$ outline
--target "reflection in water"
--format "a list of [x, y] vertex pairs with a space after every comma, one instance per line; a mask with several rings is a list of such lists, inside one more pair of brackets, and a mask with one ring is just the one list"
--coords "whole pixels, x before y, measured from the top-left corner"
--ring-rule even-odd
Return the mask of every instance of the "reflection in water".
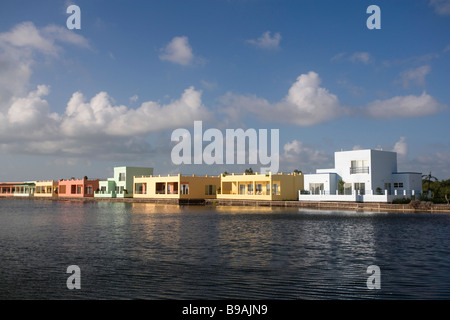
[[[0, 209], [0, 254], [2, 258], [0, 298], [24, 299], [49, 298], [95, 298], [105, 299], [128, 298], [163, 299], [286, 299], [420, 298], [450, 298], [450, 277], [447, 272], [450, 266], [450, 215], [306, 211], [294, 209], [261, 207], [229, 207], [181, 206], [158, 204], [107, 202], [62, 202], [2, 199]], [[82, 273], [82, 290], [72, 291], [65, 288], [67, 265], [79, 265]], [[382, 289], [375, 291], [366, 289], [367, 267], [373, 264], [381, 267]]]

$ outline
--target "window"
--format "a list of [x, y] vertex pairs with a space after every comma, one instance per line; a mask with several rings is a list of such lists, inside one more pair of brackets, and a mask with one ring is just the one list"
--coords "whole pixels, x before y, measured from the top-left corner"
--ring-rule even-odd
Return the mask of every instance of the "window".
[[262, 184], [256, 184], [255, 187], [255, 191], [257, 195], [262, 195], [262, 189], [263, 191]]
[[403, 188], [403, 183], [394, 183], [394, 188]]
[[216, 185], [205, 185], [205, 195], [215, 195], [216, 193]]
[[391, 183], [385, 183], [384, 185], [384, 189], [387, 190], [387, 194], [390, 195], [391, 195]]
[[91, 186], [87, 186], [86, 189], [86, 194], [93, 194], [93, 187]]
[[350, 174], [356, 174], [369, 173], [369, 171], [368, 160], [353, 160], [351, 161]]
[[352, 184], [350, 183], [344, 183], [344, 194], [347, 195], [351, 195], [352, 193]]
[[244, 195], [245, 193], [245, 184], [239, 184], [239, 193], [240, 195]]
[[312, 195], [313, 194], [321, 194], [324, 189], [324, 184], [322, 183], [310, 183], [309, 185], [309, 189]]
[[119, 173], [119, 181], [125, 181], [125, 173]]
[[100, 190], [103, 192], [106, 192], [106, 186], [102, 186]]
[[355, 192], [358, 192], [358, 190], [360, 194], [365, 194], [365, 183], [356, 183], [355, 182], [354, 187]]
[[274, 183], [273, 186], [273, 195], [279, 195], [279, 185], [276, 183]]
[[71, 185], [71, 194], [76, 194], [76, 187], [78, 186], [74, 185]]
[[65, 194], [66, 192], [66, 185], [62, 185], [59, 187], [60, 193]]
[[77, 186], [77, 192], [75, 193], [80, 194], [82, 193], [82, 186]]
[[158, 194], [165, 194], [165, 183], [163, 182], [161, 183], [156, 183], [155, 193]]
[[253, 184], [248, 184], [247, 187], [248, 193], [249, 195], [253, 195]]
[[183, 183], [185, 184], [181, 184], [180, 187], [181, 187], [180, 190], [180, 194], [189, 194], [189, 184]]
[[146, 183], [136, 183], [135, 186], [135, 193], [138, 194], [146, 194]]

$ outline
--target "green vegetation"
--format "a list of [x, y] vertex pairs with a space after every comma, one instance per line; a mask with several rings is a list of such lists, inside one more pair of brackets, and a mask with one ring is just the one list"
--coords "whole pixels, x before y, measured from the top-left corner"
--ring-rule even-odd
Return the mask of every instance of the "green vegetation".
[[[444, 180], [439, 181], [436, 177], [432, 176], [431, 172], [427, 175], [423, 175], [422, 185], [424, 197], [422, 200], [427, 201], [431, 201], [434, 203], [442, 203], [449, 204], [450, 196], [450, 179]], [[427, 197], [429, 190], [431, 194], [431, 198]]]
[[399, 199], [395, 199], [391, 202], [394, 204], [409, 204], [411, 201], [411, 199], [407, 198], [397, 198]]
[[250, 168], [245, 170], [245, 174], [250, 175], [254, 174], [253, 170], [254, 169]]
[[345, 183], [341, 178], [338, 182], [338, 193], [339, 195], [343, 195], [344, 193], [344, 185]]

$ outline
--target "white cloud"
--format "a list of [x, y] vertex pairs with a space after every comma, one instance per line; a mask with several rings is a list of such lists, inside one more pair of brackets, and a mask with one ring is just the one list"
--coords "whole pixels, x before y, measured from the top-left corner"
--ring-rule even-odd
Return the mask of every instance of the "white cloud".
[[191, 46], [190, 47], [188, 39], [185, 35], [180, 37], [174, 37], [171, 41], [166, 47], [162, 49], [162, 54], [158, 57], [162, 60], [166, 60], [176, 64], [187, 65], [192, 64], [194, 57]]
[[270, 31], [266, 31], [259, 37], [260, 38], [247, 40], [247, 42], [260, 48], [267, 49], [275, 49], [279, 48], [280, 40], [281, 42], [281, 37], [280, 33], [275, 33], [272, 37]]
[[[80, 92], [74, 92], [62, 114], [54, 113], [45, 97], [50, 93], [50, 86], [40, 85], [29, 92], [30, 78], [34, 67], [38, 61], [37, 53], [46, 58], [56, 58], [64, 53], [63, 43], [89, 49], [89, 43], [83, 37], [53, 25], [37, 29], [30, 21], [16, 26], [9, 31], [0, 34], [0, 145], [5, 152], [29, 154], [56, 154], [60, 156], [71, 155], [78, 157], [95, 154], [99, 157], [103, 156], [107, 159], [112, 156], [140, 154], [154, 152], [146, 140], [151, 133], [193, 124], [193, 120], [206, 120], [211, 114], [202, 103], [201, 92], [192, 87], [186, 88], [179, 98], [165, 104], [152, 101], [143, 102], [137, 109], [122, 105], [117, 105], [107, 92], [100, 92], [89, 100]], [[135, 103], [139, 97], [135, 95], [129, 99]]]
[[23, 22], [15, 26], [9, 31], [0, 33], [0, 111], [8, 109], [13, 98], [22, 97], [26, 96], [30, 78], [32, 74], [32, 67], [38, 62], [37, 53], [46, 58], [56, 58], [64, 51], [60, 44], [63, 43], [85, 48], [90, 48], [88, 40], [81, 36], [68, 30], [63, 27], [52, 25], [39, 29], [31, 22]]
[[425, 79], [426, 75], [428, 75], [431, 69], [429, 65], [425, 65], [414, 69], [409, 69], [401, 73], [401, 80], [404, 88], [409, 88], [411, 84], [414, 84], [418, 86], [425, 86]]
[[438, 103], [436, 99], [424, 92], [419, 96], [412, 95], [406, 96], [398, 96], [385, 100], [377, 100], [368, 104], [366, 110], [369, 116], [381, 119], [386, 119], [408, 117], [421, 117], [434, 114], [448, 107], [439, 103]]
[[50, 25], [43, 28], [41, 32], [44, 37], [49, 39], [52, 41], [57, 41], [73, 45], [84, 48], [91, 48], [90, 44], [88, 40], [75, 32], [69, 30], [65, 27], [60, 26], [56, 25]]
[[349, 58], [350, 61], [353, 62], [360, 62], [364, 64], [369, 64], [372, 60], [372, 59], [371, 55], [367, 52], [354, 52]]
[[192, 124], [194, 120], [204, 120], [208, 118], [210, 114], [205, 106], [203, 106], [201, 99], [201, 92], [191, 87], [186, 89], [180, 98], [165, 105], [161, 105], [157, 102], [149, 101], [142, 103], [140, 107], [136, 109], [132, 109], [125, 106], [114, 106], [112, 99], [106, 92], [100, 92], [87, 103], [85, 97], [79, 92], [74, 93], [67, 106], [66, 112], [61, 123], [62, 132], [68, 136], [72, 137], [96, 134], [127, 137], [146, 134], [157, 131], [180, 127]]
[[450, 15], [450, 0], [430, 0], [430, 4], [435, 10], [438, 14], [443, 15]]
[[279, 102], [272, 104], [265, 99], [254, 96], [246, 96], [236, 95], [229, 93], [221, 98], [222, 103], [228, 107], [221, 111], [237, 121], [242, 116], [245, 111], [256, 115], [264, 120], [295, 124], [301, 126], [309, 126], [331, 120], [346, 111], [340, 105], [337, 97], [324, 88], [320, 87], [321, 81], [318, 74], [314, 72], [307, 73], [299, 76], [294, 84], [290, 88], [286, 97]]
[[408, 150], [408, 146], [406, 142], [406, 138], [404, 137], [400, 137], [399, 141], [396, 142], [393, 148], [393, 151], [397, 153], [400, 157], [403, 157], [407, 155]]
[[322, 150], [315, 149], [314, 147], [306, 145], [301, 141], [295, 139], [283, 145], [283, 153], [281, 153], [280, 161], [281, 167], [286, 169], [293, 170], [297, 169], [305, 173], [315, 172], [316, 169], [321, 167], [330, 165], [332, 161], [330, 155], [326, 152]]
[[23, 22], [23, 23], [16, 25], [11, 31], [0, 34], [0, 43], [8, 45], [12, 47], [24, 49], [34, 49], [45, 53], [54, 55], [58, 51], [53, 42], [49, 39], [45, 38], [41, 35], [39, 31], [32, 22]]
[[347, 54], [346, 52], [342, 52], [337, 54], [330, 59], [330, 61], [339, 61], [344, 59], [354, 63], [359, 63], [368, 64], [372, 62], [373, 60], [372, 56], [367, 52], [355, 52], [351, 54]]

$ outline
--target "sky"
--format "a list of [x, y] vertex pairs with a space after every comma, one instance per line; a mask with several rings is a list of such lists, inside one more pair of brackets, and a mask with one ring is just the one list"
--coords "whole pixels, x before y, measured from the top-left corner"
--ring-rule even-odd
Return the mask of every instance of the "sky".
[[[430, 173], [440, 180], [450, 178], [450, 0], [344, 1], [322, 0], [268, 0], [100, 1], [45, 1], [2, 0], [0, 6], [0, 182], [76, 178], [111, 178], [115, 166], [154, 167], [154, 174], [219, 174], [223, 172], [242, 172], [247, 168], [259, 169], [260, 164], [174, 164], [170, 154], [177, 143], [170, 138], [175, 129], [183, 128], [193, 132], [194, 121], [202, 121], [203, 129], [214, 128], [224, 133], [229, 129], [279, 130], [279, 171], [288, 172], [296, 169], [306, 173], [334, 166], [334, 151], [359, 149], [379, 149], [398, 152], [398, 171]], [[379, 20], [372, 20], [374, 11], [366, 11], [371, 4], [379, 7]], [[74, 11], [66, 11], [73, 4], [80, 9], [79, 20], [73, 20]], [[368, 28], [369, 23], [378, 21], [381, 28]], [[72, 23], [79, 21], [80, 29], [67, 27]]]

